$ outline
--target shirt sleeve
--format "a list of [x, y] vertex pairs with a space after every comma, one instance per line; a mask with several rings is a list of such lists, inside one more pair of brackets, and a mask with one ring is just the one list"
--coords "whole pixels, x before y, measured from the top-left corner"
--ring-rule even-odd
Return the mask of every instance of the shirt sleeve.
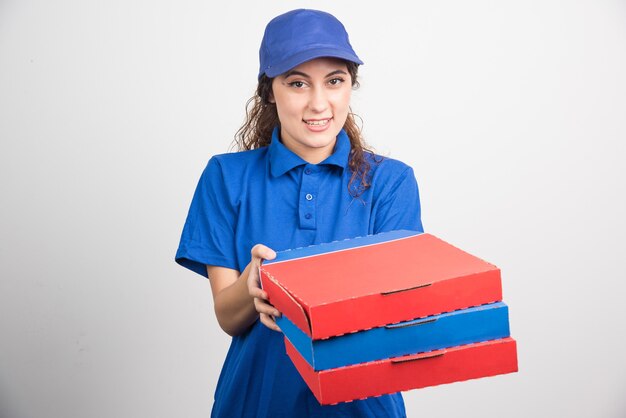
[[202, 174], [194, 194], [176, 254], [175, 259], [178, 264], [206, 277], [207, 277], [206, 265], [211, 265], [237, 269], [235, 237], [235, 226], [236, 212], [233, 204], [229, 196], [220, 162], [214, 156], [209, 162]]
[[382, 198], [375, 211], [374, 228], [374, 233], [379, 233], [402, 229], [423, 232], [423, 228], [421, 220], [421, 210], [418, 186], [412, 169], [408, 166], [390, 187], [388, 192]]

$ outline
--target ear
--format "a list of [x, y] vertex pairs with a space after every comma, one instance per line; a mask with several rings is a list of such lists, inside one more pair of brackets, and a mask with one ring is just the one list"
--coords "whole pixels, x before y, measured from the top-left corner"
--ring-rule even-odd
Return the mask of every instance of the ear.
[[275, 100], [273, 92], [273, 90], [271, 90], [268, 96], [268, 102], [274, 104], [275, 104]]

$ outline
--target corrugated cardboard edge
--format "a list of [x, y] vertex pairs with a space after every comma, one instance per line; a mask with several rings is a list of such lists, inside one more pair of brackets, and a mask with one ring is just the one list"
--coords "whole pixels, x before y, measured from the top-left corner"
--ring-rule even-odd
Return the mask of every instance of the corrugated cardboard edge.
[[[409, 232], [414, 232], [414, 234], [410, 235], [386, 240], [363, 245], [359, 245], [346, 248], [337, 249], [335, 250], [297, 257], [284, 260], [276, 260], [278, 261], [271, 260], [266, 263], [269, 265], [274, 265], [291, 261], [312, 258], [334, 253], [345, 252], [372, 246], [384, 244], [397, 241], [416, 238], [416, 236], [427, 235], [431, 235], [431, 234], [414, 231], [406, 231]], [[329, 242], [311, 245], [303, 247], [299, 247], [282, 251], [282, 252], [286, 253], [299, 250], [306, 249], [313, 247], [322, 247], [337, 243], [346, 242], [387, 234], [389, 232], [384, 232], [378, 234], [354, 237], [341, 240], [337, 240]], [[404, 230], [398, 230], [396, 231], [389, 231], [392, 232], [399, 232]]]

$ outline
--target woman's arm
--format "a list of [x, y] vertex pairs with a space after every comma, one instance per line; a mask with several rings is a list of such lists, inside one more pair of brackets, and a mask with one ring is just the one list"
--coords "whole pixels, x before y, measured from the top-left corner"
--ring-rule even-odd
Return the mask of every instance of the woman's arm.
[[218, 322], [223, 330], [229, 335], [234, 336], [241, 334], [260, 316], [261, 322], [269, 328], [276, 331], [280, 331], [273, 318], [280, 316], [280, 312], [267, 302], [267, 294], [260, 288], [259, 267], [263, 259], [275, 259], [275, 252], [264, 245], [258, 244], [251, 249], [251, 260], [244, 270], [242, 274], [233, 269], [215, 266], [206, 266], [212, 290], [215, 311]]

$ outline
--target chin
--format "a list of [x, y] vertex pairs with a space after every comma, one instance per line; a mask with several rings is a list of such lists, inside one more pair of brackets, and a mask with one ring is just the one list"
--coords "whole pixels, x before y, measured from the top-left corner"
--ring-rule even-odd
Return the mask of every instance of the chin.
[[310, 134], [305, 137], [305, 144], [312, 148], [324, 148], [334, 144], [337, 135], [326, 133], [322, 134], [324, 135], [312, 135]]

